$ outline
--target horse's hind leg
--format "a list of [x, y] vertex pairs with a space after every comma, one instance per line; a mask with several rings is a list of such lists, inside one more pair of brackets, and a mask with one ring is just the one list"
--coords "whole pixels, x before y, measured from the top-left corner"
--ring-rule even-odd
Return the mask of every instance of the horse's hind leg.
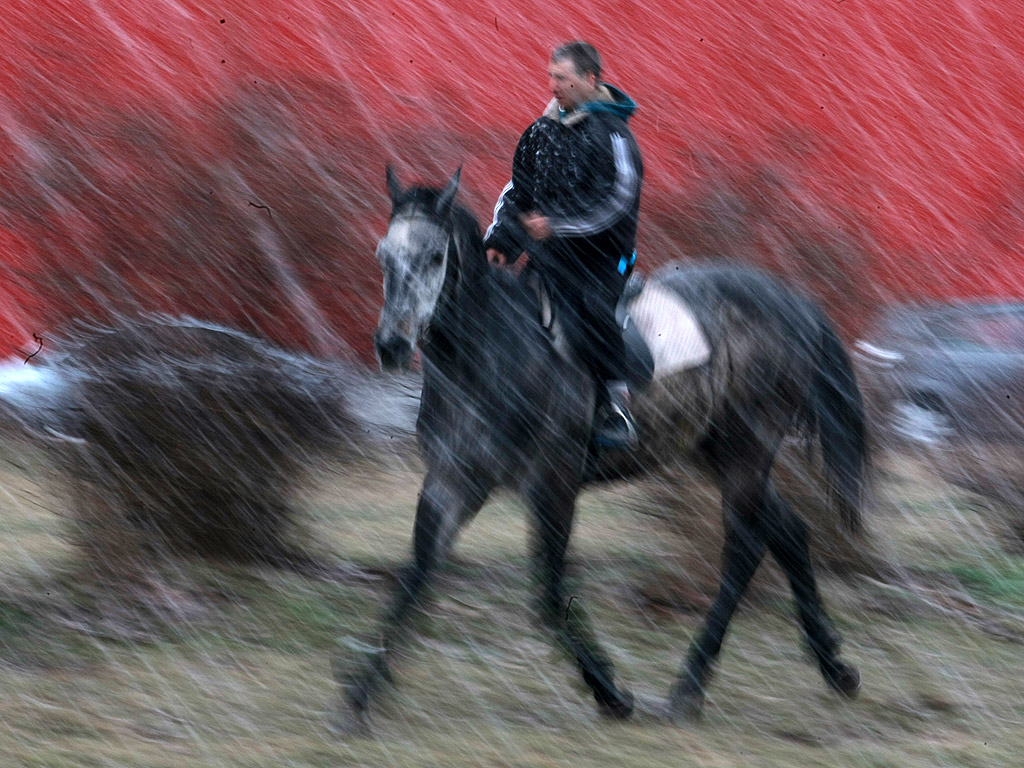
[[699, 633], [692, 643], [684, 666], [669, 696], [670, 717], [675, 720], [698, 717], [703, 709], [705, 687], [723, 643], [731, 619], [764, 555], [765, 545], [759, 529], [740, 515], [727, 524], [723, 555], [723, 567], [718, 594]]
[[486, 499], [487, 492], [469, 482], [462, 473], [431, 470], [426, 476], [415, 515], [412, 562], [402, 570], [391, 608], [383, 622], [379, 635], [381, 647], [369, 655], [363, 668], [347, 680], [341, 680], [348, 710], [342, 712], [337, 724], [344, 731], [365, 732], [368, 726], [367, 714], [370, 701], [383, 679], [390, 679], [387, 656], [397, 648], [404, 638], [412, 611], [422, 601], [434, 572], [447, 556], [461, 524], [474, 516]]
[[719, 590], [700, 631], [691, 644], [686, 661], [669, 696], [669, 717], [674, 720], [698, 717], [703, 707], [705, 687], [723, 643], [730, 621], [765, 553], [765, 540], [758, 518], [763, 492], [771, 465], [771, 454], [743, 423], [739, 414], [732, 413], [732, 430], [716, 429], [706, 448], [707, 457], [721, 482], [725, 531]]
[[569, 484], [562, 473], [551, 472], [528, 489], [527, 494], [534, 516], [535, 554], [541, 577], [540, 613], [546, 625], [555, 632], [556, 638], [574, 658], [585, 683], [590, 689], [603, 714], [618, 719], [628, 718], [633, 712], [633, 696], [629, 691], [615, 686], [613, 665], [597, 641], [581, 601], [573, 600], [571, 605], [566, 604], [564, 593], [565, 559], [572, 529], [578, 485]]
[[768, 547], [788, 578], [796, 601], [800, 620], [812, 651], [826, 681], [833, 689], [851, 698], [859, 692], [860, 678], [856, 668], [845, 664], [838, 659], [839, 639], [829, 625], [828, 617], [819, 596], [811, 562], [806, 525], [792, 510], [770, 482], [766, 489], [764, 507], [761, 518]]

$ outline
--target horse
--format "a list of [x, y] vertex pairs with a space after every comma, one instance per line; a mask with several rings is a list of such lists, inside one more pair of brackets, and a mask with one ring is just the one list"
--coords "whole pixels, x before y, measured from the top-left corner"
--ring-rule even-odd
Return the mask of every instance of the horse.
[[488, 265], [477, 219], [456, 200], [461, 167], [442, 189], [420, 186], [405, 189], [389, 167], [385, 176], [392, 207], [388, 227], [377, 248], [385, 296], [373, 342], [383, 370], [408, 370], [419, 348], [424, 379], [416, 430], [426, 471], [415, 515], [411, 562], [402, 569], [394, 599], [382, 622], [380, 647], [368, 652], [352, 675], [338, 674], [343, 700], [336, 725], [347, 732], [368, 733], [370, 702], [391, 675], [388, 657], [408, 633], [410, 615], [462, 529], [500, 485], [518, 492], [531, 511], [534, 564], [540, 569], [540, 615], [561, 648], [572, 656], [601, 713], [617, 720], [630, 717], [637, 703], [632, 693], [615, 682], [614, 667], [595, 636], [585, 612], [565, 604], [564, 572], [578, 492], [589, 483], [647, 473], [684, 454], [700, 463], [721, 488], [725, 533], [719, 591], [664, 702], [642, 702], [647, 709], [675, 723], [700, 716], [709, 677], [731, 618], [766, 550], [779, 562], [791, 585], [804, 635], [827, 685], [850, 699], [860, 691], [860, 672], [839, 658], [840, 641], [820, 599], [809, 554], [807, 527], [773, 487], [772, 463], [784, 439], [798, 429], [817, 437], [833, 504], [849, 532], [857, 532], [868, 461], [863, 403], [850, 359], [823, 310], [761, 269], [735, 265], [675, 265], [648, 279], [648, 288], [668, 292], [690, 308], [707, 342], [706, 359], [655, 380], [634, 398], [634, 411], [644, 439], [637, 453], [595, 455], [590, 440], [596, 385], [555, 333], [538, 321], [538, 295], [524, 280]]

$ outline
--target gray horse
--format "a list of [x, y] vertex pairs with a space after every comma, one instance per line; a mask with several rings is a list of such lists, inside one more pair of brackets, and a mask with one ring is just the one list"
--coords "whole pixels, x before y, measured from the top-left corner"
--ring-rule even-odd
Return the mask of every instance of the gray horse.
[[345, 704], [339, 724], [348, 731], [366, 730], [371, 699], [390, 674], [388, 656], [407, 634], [409, 616], [461, 530], [499, 485], [519, 491], [532, 513], [534, 549], [542, 584], [540, 615], [574, 659], [602, 714], [628, 718], [634, 709], [633, 695], [615, 684], [612, 665], [595, 638], [583, 611], [565, 604], [563, 574], [578, 492], [588, 482], [643, 473], [685, 455], [702, 463], [721, 487], [726, 531], [719, 592], [661, 712], [674, 721], [700, 714], [706, 684], [731, 618], [767, 548], [789, 578], [806, 638], [827, 684], [850, 698], [860, 689], [859, 673], [838, 658], [839, 642], [819, 598], [808, 549], [806, 525], [776, 492], [769, 473], [783, 438], [797, 427], [818, 435], [834, 502], [849, 530], [857, 530], [867, 455], [862, 400], [847, 354], [822, 310], [761, 271], [735, 266], [690, 266], [669, 268], [643, 290], [664, 292], [689, 307], [706, 349], [693, 363], [654, 380], [635, 402], [644, 445], [637, 454], [594, 456], [589, 442], [596, 388], [579, 362], [558, 343], [558, 335], [538, 321], [538, 296], [524, 280], [488, 267], [477, 220], [455, 201], [459, 172], [442, 189], [402, 187], [389, 168], [386, 180], [392, 203], [391, 223], [376, 252], [384, 275], [384, 303], [374, 343], [384, 369], [406, 369], [420, 347], [424, 379], [417, 430], [427, 470], [415, 516], [412, 563], [403, 570], [393, 604], [381, 627], [382, 648], [343, 681]]

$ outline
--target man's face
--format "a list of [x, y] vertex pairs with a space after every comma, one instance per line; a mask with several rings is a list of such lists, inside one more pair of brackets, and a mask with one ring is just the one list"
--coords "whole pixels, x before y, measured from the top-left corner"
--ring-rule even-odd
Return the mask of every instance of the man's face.
[[591, 98], [596, 88], [596, 77], [592, 72], [582, 75], [578, 73], [571, 59], [551, 61], [548, 68], [549, 80], [549, 88], [562, 110], [570, 110], [587, 101]]

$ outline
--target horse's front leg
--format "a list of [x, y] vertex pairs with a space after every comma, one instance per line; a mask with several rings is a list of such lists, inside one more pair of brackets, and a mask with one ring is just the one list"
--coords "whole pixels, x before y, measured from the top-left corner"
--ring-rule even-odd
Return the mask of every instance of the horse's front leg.
[[628, 718], [633, 712], [633, 696], [628, 690], [616, 687], [614, 681], [614, 666], [598, 642], [581, 601], [576, 600], [566, 603], [564, 593], [565, 560], [572, 529], [578, 485], [567, 481], [564, 474], [552, 472], [528, 488], [527, 495], [534, 517], [534, 535], [535, 557], [540, 570], [541, 593], [540, 612], [545, 624], [555, 632], [556, 639], [574, 659], [584, 681], [592, 692], [602, 714], [618, 719]]
[[343, 687], [343, 705], [335, 725], [342, 733], [368, 733], [368, 712], [371, 699], [378, 691], [381, 681], [390, 680], [388, 656], [405, 640], [412, 611], [422, 603], [432, 576], [448, 555], [461, 524], [475, 515], [485, 500], [486, 492], [472, 486], [460, 472], [431, 469], [426, 476], [417, 507], [414, 525], [412, 562], [402, 569], [390, 609], [383, 620], [379, 634], [379, 647], [368, 654], [362, 666], [352, 675], [339, 680]]

